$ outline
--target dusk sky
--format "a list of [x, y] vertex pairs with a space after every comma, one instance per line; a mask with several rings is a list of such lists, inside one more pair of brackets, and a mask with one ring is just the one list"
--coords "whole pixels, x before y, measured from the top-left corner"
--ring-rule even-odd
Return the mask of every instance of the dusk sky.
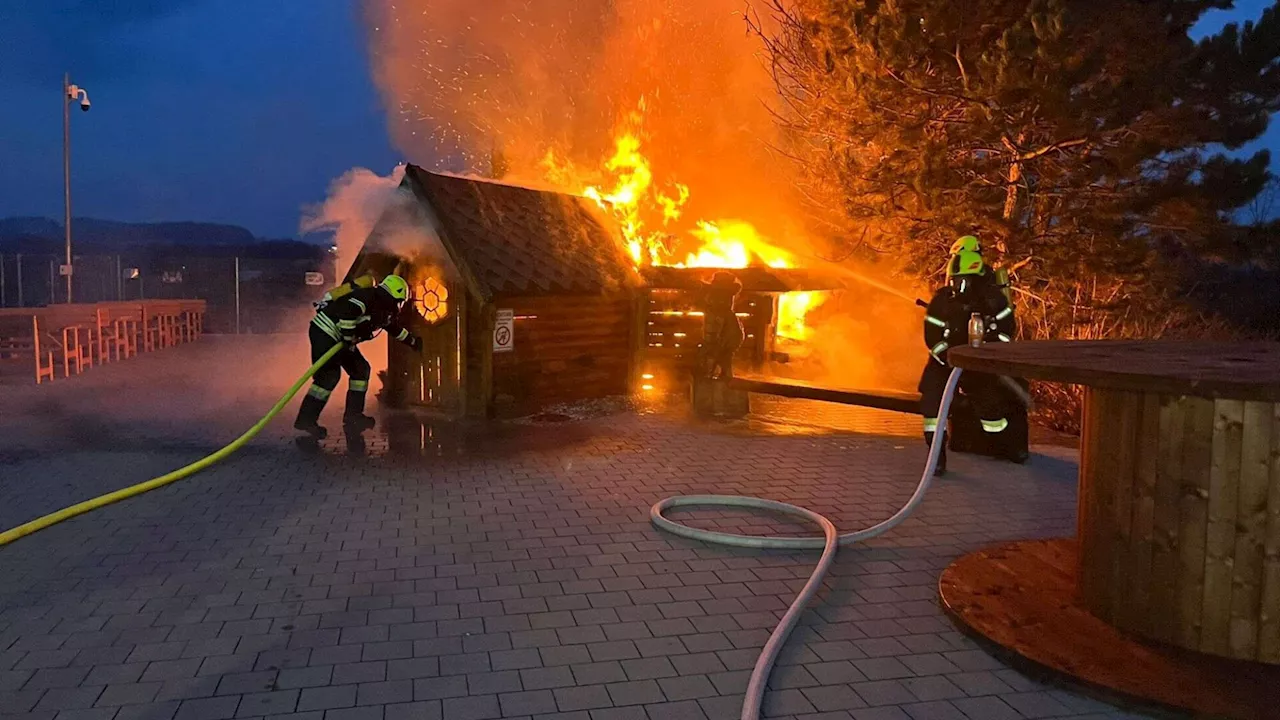
[[[191, 220], [239, 224], [264, 237], [294, 237], [302, 206], [324, 200], [328, 183], [356, 165], [386, 174], [401, 158], [389, 143], [382, 106], [368, 72], [363, 29], [354, 0], [2, 0], [0, 14], [0, 217], [22, 214], [62, 218], [61, 81], [64, 70], [89, 92], [93, 110], [87, 114], [72, 106], [73, 204], [75, 215], [127, 221]], [[1216, 13], [1207, 27], [1258, 16], [1269, 0], [1241, 0], [1233, 12]], [[1272, 128], [1265, 145], [1280, 147], [1280, 128]]]

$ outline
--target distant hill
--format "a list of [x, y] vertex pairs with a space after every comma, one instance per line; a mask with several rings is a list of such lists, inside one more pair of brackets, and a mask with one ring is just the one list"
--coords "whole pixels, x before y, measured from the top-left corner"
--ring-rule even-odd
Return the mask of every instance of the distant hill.
[[[200, 245], [218, 245], [255, 243], [259, 240], [248, 230], [239, 226], [193, 222], [131, 223], [77, 217], [73, 222], [74, 240], [97, 245], [195, 244]], [[9, 237], [27, 236], [63, 238], [63, 225], [60, 221], [36, 217], [0, 218], [0, 242]]]
[[[75, 218], [73, 222], [73, 241], [76, 254], [107, 254], [143, 251], [221, 256], [238, 254], [263, 257], [305, 257], [322, 253], [325, 249], [318, 245], [290, 239], [261, 239], [243, 227], [223, 224], [192, 222], [131, 223], [87, 218]], [[40, 217], [11, 217], [0, 219], [0, 253], [59, 253], [64, 245], [64, 230], [61, 221]]]

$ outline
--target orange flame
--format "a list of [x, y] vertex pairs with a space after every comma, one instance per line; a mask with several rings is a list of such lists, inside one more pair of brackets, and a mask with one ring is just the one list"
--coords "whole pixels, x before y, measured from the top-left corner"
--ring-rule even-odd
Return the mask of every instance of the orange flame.
[[810, 329], [806, 324], [806, 317], [809, 312], [826, 301], [828, 293], [816, 292], [791, 292], [782, 294], [779, 298], [777, 332], [778, 337], [800, 342], [807, 340], [810, 334]]
[[[642, 98], [636, 110], [627, 116], [616, 136], [614, 153], [602, 166], [612, 181], [609, 190], [590, 184], [580, 194], [593, 200], [616, 219], [623, 233], [628, 252], [637, 265], [687, 267], [744, 268], [761, 265], [777, 268], [795, 268], [794, 256], [768, 242], [750, 223], [739, 220], [698, 221], [684, 231], [684, 243], [668, 230], [682, 215], [691, 194], [689, 186], [673, 182], [669, 193], [655, 189], [652, 166], [641, 150], [645, 102]], [[808, 330], [805, 321], [806, 314], [826, 300], [825, 293], [795, 292], [783, 294], [779, 301], [778, 337], [794, 340], [806, 340]], [[575, 174], [572, 166], [548, 152], [542, 163], [547, 179], [561, 186], [570, 185]], [[686, 254], [683, 261], [678, 261], [675, 248], [679, 245], [694, 246], [695, 250]], [[646, 220], [655, 223], [658, 229], [651, 229]]]
[[684, 262], [675, 264], [676, 267], [699, 267], [742, 268], [761, 264], [776, 268], [786, 268], [795, 267], [790, 254], [767, 243], [749, 223], [736, 220], [723, 220], [716, 223], [701, 221], [689, 234], [703, 243], [697, 251], [688, 255]]

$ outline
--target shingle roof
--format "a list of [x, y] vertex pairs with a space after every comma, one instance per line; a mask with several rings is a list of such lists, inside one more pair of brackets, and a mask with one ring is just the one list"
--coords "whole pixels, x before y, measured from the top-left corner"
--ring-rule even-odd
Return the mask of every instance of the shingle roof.
[[585, 198], [487, 181], [437, 174], [409, 164], [405, 180], [413, 182], [440, 222], [443, 239], [457, 263], [466, 265], [487, 297], [499, 293], [528, 295], [593, 294], [634, 285], [639, 277], [622, 247], [616, 230], [607, 226]]

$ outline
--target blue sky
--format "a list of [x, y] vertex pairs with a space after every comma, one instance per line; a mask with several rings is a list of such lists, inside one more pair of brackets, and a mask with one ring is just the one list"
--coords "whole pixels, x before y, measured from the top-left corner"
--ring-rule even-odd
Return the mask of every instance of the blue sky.
[[[72, 113], [74, 214], [127, 221], [192, 220], [239, 224], [264, 237], [295, 236], [302, 205], [323, 201], [329, 183], [355, 165], [388, 172], [400, 158], [389, 142], [383, 111], [369, 75], [355, 0], [0, 0], [0, 215], [62, 216], [61, 116], [60, 93], [63, 70], [89, 91], [94, 110]], [[1216, 12], [1203, 23], [1205, 31], [1258, 16], [1268, 0], [1240, 0], [1233, 11]], [[1280, 127], [1273, 127], [1261, 144], [1280, 148]]]
[[327, 184], [355, 165], [388, 172], [399, 159], [389, 144], [382, 109], [369, 75], [356, 7], [352, 0], [1, 0], [0, 5], [0, 187], [0, 215], [62, 216], [61, 109], [59, 98], [64, 67], [89, 92], [93, 108], [88, 114], [72, 109], [73, 208], [76, 215], [135, 221], [194, 220], [240, 224], [262, 236], [294, 236], [302, 205], [324, 200]]

